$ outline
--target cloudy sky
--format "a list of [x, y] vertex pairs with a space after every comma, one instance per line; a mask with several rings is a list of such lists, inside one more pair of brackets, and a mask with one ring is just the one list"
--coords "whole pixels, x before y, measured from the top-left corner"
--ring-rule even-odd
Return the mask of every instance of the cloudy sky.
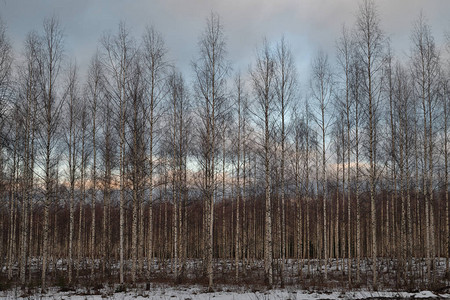
[[[320, 48], [334, 57], [335, 40], [339, 35], [342, 24], [353, 26], [359, 1], [353, 0], [131, 0], [73, 0], [0, 0], [0, 16], [7, 27], [7, 31], [16, 51], [20, 52], [26, 33], [33, 29], [41, 30], [43, 19], [52, 15], [57, 15], [65, 32], [65, 52], [67, 57], [75, 59], [84, 72], [91, 56], [99, 45], [99, 39], [104, 31], [117, 31], [119, 21], [124, 21], [136, 38], [140, 37], [147, 25], [152, 25], [163, 34], [168, 48], [170, 57], [174, 64], [188, 76], [190, 71], [190, 61], [196, 56], [198, 38], [204, 27], [207, 16], [213, 11], [219, 14], [224, 25], [229, 58], [235, 70], [247, 71], [249, 65], [252, 61], [257, 47], [265, 36], [270, 41], [278, 41], [283, 34], [293, 48], [301, 78], [305, 79], [312, 56]], [[442, 42], [444, 30], [450, 31], [450, 0], [377, 0], [382, 29], [393, 41], [394, 51], [398, 54], [408, 53], [409, 49], [409, 39], [412, 23], [422, 10], [428, 20], [438, 44]]]

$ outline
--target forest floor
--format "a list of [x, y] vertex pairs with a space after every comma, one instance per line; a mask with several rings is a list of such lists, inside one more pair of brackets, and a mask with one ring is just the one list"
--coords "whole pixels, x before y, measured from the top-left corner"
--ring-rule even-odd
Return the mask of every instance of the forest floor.
[[[371, 261], [363, 258], [360, 265], [361, 275], [360, 283], [356, 284], [356, 268], [354, 260], [351, 267], [353, 284], [348, 284], [347, 259], [330, 259], [328, 265], [328, 276], [326, 280], [323, 275], [324, 267], [321, 260], [301, 261], [290, 259], [286, 262], [284, 271], [280, 272], [280, 260], [274, 260], [274, 289], [267, 289], [264, 284], [264, 269], [262, 260], [249, 261], [240, 265], [239, 280], [235, 279], [234, 260], [216, 260], [214, 270], [215, 283], [213, 292], [208, 291], [206, 278], [201, 275], [202, 265], [201, 260], [188, 260], [184, 265], [184, 279], [177, 281], [174, 277], [172, 260], [156, 261], [152, 263], [151, 276], [146, 278], [140, 277], [134, 285], [129, 281], [123, 286], [118, 284], [118, 266], [114, 263], [109, 270], [109, 277], [102, 277], [99, 260], [94, 263], [96, 271], [94, 277], [90, 277], [89, 261], [85, 261], [75, 284], [67, 285], [67, 263], [60, 259], [49, 265], [49, 288], [46, 293], [42, 293], [39, 284], [40, 273], [39, 260], [31, 260], [33, 272], [33, 284], [23, 288], [17, 282], [18, 266], [14, 266], [14, 278], [7, 283], [5, 267], [0, 270], [0, 293], [0, 299], [22, 299], [85, 300], [118, 299], [126, 300], [139, 299], [188, 299], [192, 300], [217, 299], [256, 299], [419, 299], [450, 299], [450, 279], [445, 274], [445, 258], [436, 259], [433, 274], [433, 284], [427, 284], [426, 263], [424, 259], [414, 259], [411, 267], [406, 272], [396, 259], [388, 258], [380, 258], [377, 263], [378, 273], [378, 285], [375, 291], [371, 283]], [[284, 289], [281, 284], [281, 273], [283, 273]], [[127, 261], [126, 270], [131, 268]], [[130, 279], [129, 273], [124, 279]]]
[[255, 291], [247, 291], [225, 286], [219, 287], [213, 292], [208, 292], [204, 287], [198, 286], [178, 286], [160, 285], [153, 287], [148, 291], [138, 288], [130, 289], [125, 292], [118, 292], [113, 289], [106, 288], [96, 291], [88, 291], [81, 289], [74, 291], [62, 291], [57, 288], [50, 288], [47, 293], [42, 293], [24, 294], [20, 289], [16, 289], [0, 292], [0, 299], [57, 300], [91, 300], [114, 299], [120, 300], [159, 299], [169, 299], [200, 300], [213, 299], [218, 300], [233, 299], [237, 300], [244, 299], [249, 300], [292, 299], [450, 299], [450, 293], [441, 294], [429, 291], [422, 291], [413, 293], [407, 292], [378, 291], [356, 290], [344, 292], [316, 292], [305, 290], [298, 290], [292, 287], [284, 289], [278, 289]]

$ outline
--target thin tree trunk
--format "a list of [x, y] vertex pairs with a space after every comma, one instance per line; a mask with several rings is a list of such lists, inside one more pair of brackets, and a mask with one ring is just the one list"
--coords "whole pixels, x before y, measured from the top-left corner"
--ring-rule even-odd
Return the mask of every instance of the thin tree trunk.
[[91, 114], [93, 124], [92, 125], [92, 137], [93, 155], [92, 178], [92, 184], [91, 207], [91, 245], [90, 249], [91, 263], [91, 278], [94, 278], [95, 264], [95, 250], [96, 242], [95, 244], [96, 216], [96, 207], [97, 183], [96, 185], [97, 179], [97, 155], [96, 150], [97, 152], [96, 145], [96, 128], [97, 92], [96, 87], [95, 89], [92, 111], [92, 116]]
[[10, 205], [10, 227], [8, 247], [8, 280], [12, 280], [13, 270], [13, 264], [15, 260], [16, 254], [16, 229], [17, 209], [18, 209], [16, 193], [16, 180], [17, 182], [16, 172], [18, 161], [18, 156], [17, 151], [19, 138], [18, 137], [18, 125], [16, 125], [15, 135], [16, 139], [13, 148], [13, 164], [10, 177], [10, 191], [9, 195]]
[[356, 155], [355, 153], [356, 167], [356, 175], [355, 179], [356, 189], [355, 199], [356, 201], [356, 245], [357, 267], [357, 276], [356, 280], [359, 284], [361, 279], [360, 272], [361, 248], [361, 233], [360, 214], [360, 210], [359, 187], [359, 110], [358, 112], [359, 104], [359, 98], [358, 91], [356, 91], [355, 106], [355, 140], [356, 144], [355, 147]]
[[445, 255], [446, 253], [445, 269], [446, 277], [449, 278], [449, 257], [450, 247], [449, 249], [450, 241], [450, 237], [449, 202], [449, 195], [448, 187], [449, 183], [448, 174], [448, 133], [447, 129], [448, 125], [448, 113], [447, 109], [448, 101], [447, 97], [449, 96], [448, 86], [445, 83], [444, 90], [444, 100], [443, 98], [444, 106], [444, 152], [445, 174], [445, 186], [444, 190], [445, 194], [445, 236], [446, 236], [444, 244], [445, 246]]
[[238, 80], [237, 85], [238, 90], [237, 93], [238, 126], [237, 149], [237, 170], [236, 168], [237, 176], [236, 178], [237, 182], [237, 186], [236, 209], [236, 226], [235, 247], [235, 279], [237, 283], [239, 276], [240, 249], [240, 218], [239, 214], [240, 208], [240, 197], [241, 193], [240, 178], [240, 167], [241, 145], [241, 82], [239, 76]]

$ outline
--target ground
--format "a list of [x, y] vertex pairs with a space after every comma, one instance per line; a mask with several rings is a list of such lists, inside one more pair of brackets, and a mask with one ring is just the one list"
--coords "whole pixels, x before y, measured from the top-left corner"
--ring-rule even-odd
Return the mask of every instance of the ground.
[[[206, 285], [208, 280], [202, 280], [201, 274], [202, 266], [200, 260], [189, 260], [186, 264], [186, 278], [177, 285], [172, 271], [172, 261], [154, 261], [150, 280], [142, 278], [134, 285], [128, 281], [126, 289], [117, 284], [118, 268], [115, 264], [111, 270], [113, 276], [102, 279], [101, 274], [94, 273], [93, 279], [89, 268], [83, 270], [76, 283], [69, 285], [63, 280], [67, 270], [67, 265], [62, 259], [51, 265], [50, 274], [55, 267], [58, 273], [49, 281], [52, 286], [43, 294], [39, 286], [40, 269], [38, 261], [32, 260], [34, 284], [22, 289], [18, 283], [13, 281], [6, 282], [6, 269], [0, 270], [0, 287], [6, 290], [0, 291], [0, 299], [55, 300], [90, 300], [113, 299], [123, 300], [144, 299], [178, 299], [201, 300], [212, 299], [216, 300], [229, 299], [267, 300], [272, 299], [450, 299], [450, 279], [445, 276], [445, 258], [437, 259], [434, 272], [436, 284], [427, 284], [425, 278], [425, 261], [421, 259], [414, 260], [413, 265], [407, 274], [406, 282], [397, 270], [401, 269], [395, 259], [378, 259], [379, 278], [378, 291], [374, 291], [371, 283], [370, 260], [361, 260], [361, 284], [347, 285], [347, 260], [330, 259], [328, 267], [328, 279], [323, 279], [323, 266], [320, 260], [309, 260], [310, 267], [306, 261], [288, 260], [283, 275], [287, 288], [280, 288], [279, 269], [275, 260], [275, 289], [268, 290], [264, 285], [262, 260], [249, 261], [245, 268], [241, 263], [239, 281], [235, 281], [235, 273], [234, 262], [230, 260], [217, 260], [215, 267], [215, 284], [213, 292], [209, 292]], [[352, 265], [353, 282], [355, 282], [356, 266]], [[17, 278], [18, 264], [14, 269]], [[131, 263], [127, 263], [127, 271]], [[99, 271], [99, 263], [95, 266]]]
[[51, 288], [44, 294], [36, 291], [25, 293], [19, 288], [6, 291], [0, 292], [0, 299], [59, 300], [100, 300], [107, 299], [128, 300], [151, 299], [178, 299], [201, 300], [212, 299], [219, 300], [232, 299], [236, 300], [245, 299], [249, 300], [290, 299], [450, 299], [450, 293], [439, 293], [427, 291], [422, 291], [414, 293], [403, 292], [358, 290], [343, 292], [336, 291], [324, 292], [313, 292], [295, 288], [254, 291], [236, 290], [236, 288], [224, 286], [218, 287], [215, 292], [208, 292], [204, 287], [196, 286], [176, 286], [161, 285], [157, 286], [152, 286], [148, 292], [143, 288], [134, 288], [124, 292], [118, 292], [112, 287], [105, 288], [95, 291], [89, 291], [81, 289], [74, 291], [62, 291], [57, 288]]

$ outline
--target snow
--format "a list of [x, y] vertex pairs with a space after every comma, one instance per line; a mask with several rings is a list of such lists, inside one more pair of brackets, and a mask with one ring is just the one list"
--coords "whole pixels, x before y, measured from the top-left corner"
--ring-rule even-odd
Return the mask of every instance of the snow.
[[[330, 259], [328, 263], [328, 272], [329, 277], [327, 281], [320, 281], [320, 271], [323, 267], [321, 260], [310, 260], [310, 276], [308, 276], [308, 261], [288, 260], [286, 266], [284, 276], [287, 288], [281, 289], [266, 290], [262, 283], [260, 270], [263, 270], [263, 260], [258, 260], [240, 263], [241, 275], [244, 282], [236, 283], [230, 278], [234, 278], [234, 261], [228, 260], [216, 260], [215, 268], [216, 274], [222, 281], [215, 286], [215, 292], [210, 293], [204, 286], [183, 284], [179, 285], [172, 284], [172, 260], [152, 261], [152, 270], [153, 278], [162, 278], [167, 281], [155, 282], [149, 281], [150, 290], [145, 289], [146, 284], [141, 282], [134, 288], [129, 288], [124, 292], [119, 292], [118, 285], [106, 284], [101, 289], [96, 290], [92, 287], [79, 287], [73, 291], [62, 292], [61, 287], [49, 288], [48, 293], [42, 294], [37, 288], [26, 293], [18, 287], [5, 291], [0, 291], [0, 299], [57, 300], [90, 300], [113, 299], [122, 300], [145, 299], [183, 299], [198, 300], [245, 299], [249, 300], [292, 299], [408, 299], [435, 299], [439, 298], [450, 299], [450, 288], [443, 288], [441, 294], [426, 290], [413, 293], [395, 290], [396, 286], [402, 286], [396, 273], [397, 265], [395, 259], [387, 259], [379, 258], [378, 263], [380, 273], [378, 291], [371, 291], [370, 279], [370, 260], [364, 259], [360, 261], [361, 274], [367, 274], [362, 279], [363, 284], [359, 285], [357, 289], [349, 290], [343, 277], [342, 268], [347, 271], [347, 259]], [[201, 260], [192, 259], [186, 262], [186, 278], [194, 282], [198, 277], [198, 273], [201, 268]], [[434, 272], [439, 280], [439, 287], [449, 287], [450, 281], [444, 278], [445, 270], [445, 258], [436, 259], [436, 268]], [[422, 259], [415, 259], [412, 266], [413, 274], [426, 273], [426, 261]], [[66, 262], [55, 259], [49, 268], [65, 269]], [[414, 285], [417, 289], [426, 288], [426, 279], [421, 279], [416, 281]], [[30, 259], [32, 268], [35, 273], [39, 270], [39, 259]], [[356, 265], [352, 260], [352, 276], [356, 276]], [[117, 276], [118, 265], [113, 265], [113, 276]], [[300, 269], [303, 277], [299, 281], [299, 273]], [[84, 261], [86, 266], [92, 262]], [[99, 267], [100, 261], [94, 261]], [[250, 281], [244, 275], [255, 280]], [[280, 262], [275, 260], [275, 264]]]
[[208, 292], [202, 287], [183, 287], [162, 286], [153, 288], [149, 291], [145, 291], [141, 289], [135, 289], [124, 292], [112, 292], [105, 289], [98, 294], [87, 294], [81, 290], [69, 292], [60, 292], [56, 288], [50, 289], [48, 293], [44, 294], [36, 293], [32, 295], [21, 295], [20, 289], [0, 292], [0, 299], [58, 300], [101, 300], [105, 299], [126, 300], [155, 299], [169, 299], [210, 300], [208, 299], [221, 300], [232, 299], [236, 300], [247, 299], [245, 300], [296, 299], [365, 299], [369, 298], [376, 299], [390, 299], [394, 298], [399, 299], [413, 299], [420, 298], [424, 299], [443, 298], [450, 298], [450, 294], [436, 294], [430, 291], [422, 291], [415, 293], [402, 292], [382, 291], [375, 292], [366, 290], [351, 291], [343, 292], [310, 292], [305, 290], [285, 289], [276, 289], [264, 291], [231, 291], [226, 289], [214, 292]]

